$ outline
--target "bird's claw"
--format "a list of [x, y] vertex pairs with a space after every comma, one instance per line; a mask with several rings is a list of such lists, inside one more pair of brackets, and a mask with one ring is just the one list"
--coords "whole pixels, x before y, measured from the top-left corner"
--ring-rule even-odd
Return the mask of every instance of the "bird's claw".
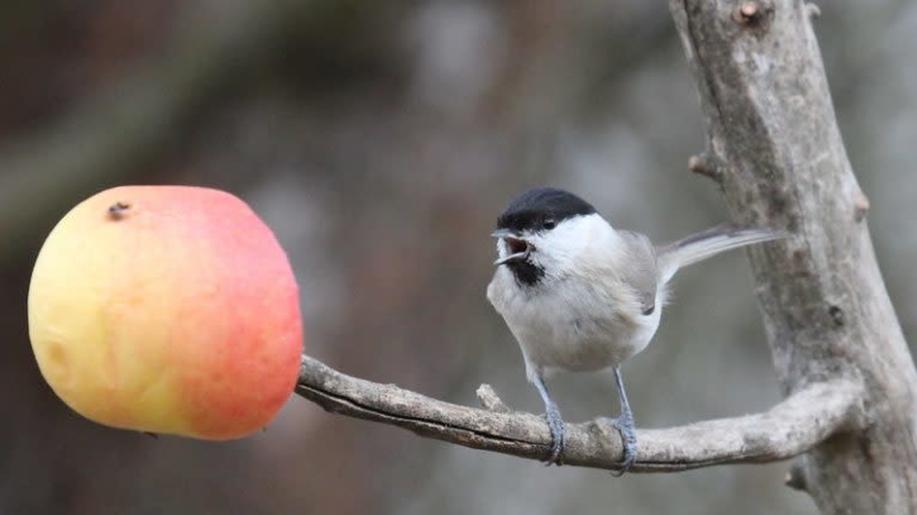
[[548, 458], [544, 460], [546, 466], [555, 465], [559, 466], [562, 465], [562, 454], [564, 449], [565, 439], [565, 424], [556, 408], [555, 410], [550, 410], [544, 415], [552, 437], [551, 453]]
[[612, 471], [613, 477], [620, 477], [630, 470], [636, 460], [637, 444], [635, 426], [634, 421], [632, 416], [623, 415], [611, 420], [611, 425], [621, 433], [623, 448], [623, 458], [620, 467], [617, 471]]

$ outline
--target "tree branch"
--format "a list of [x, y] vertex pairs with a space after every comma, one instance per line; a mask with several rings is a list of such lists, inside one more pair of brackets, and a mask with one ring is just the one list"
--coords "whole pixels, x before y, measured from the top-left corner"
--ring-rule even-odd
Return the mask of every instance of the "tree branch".
[[699, 92], [708, 135], [707, 154], [717, 164], [726, 203], [736, 223], [784, 228], [793, 235], [779, 244], [748, 249], [777, 376], [784, 392], [798, 392], [814, 383], [854, 377], [864, 384], [859, 419], [869, 422], [858, 431], [815, 447], [795, 465], [789, 484], [806, 488], [823, 514], [917, 514], [917, 371], [882, 279], [868, 231], [866, 215], [870, 205], [854, 175], [842, 141], [811, 20], [814, 10], [804, 0], [670, 0], [670, 8]]
[[[822, 383], [814, 383], [794, 394], [767, 412], [739, 417], [713, 420], [673, 428], [638, 431], [639, 450], [632, 472], [673, 472], [721, 464], [770, 462], [789, 458], [805, 452], [836, 433], [853, 428], [862, 393], [862, 386], [854, 381], [838, 379]], [[444, 402], [392, 385], [375, 383], [343, 374], [308, 356], [304, 356], [296, 392], [330, 412], [392, 425], [413, 431], [419, 435], [469, 447], [538, 460], [544, 460], [550, 452], [551, 435], [543, 418], [530, 413], [489, 411]], [[616, 470], [622, 455], [622, 443], [619, 433], [604, 418], [589, 422], [568, 425], [564, 464]]]

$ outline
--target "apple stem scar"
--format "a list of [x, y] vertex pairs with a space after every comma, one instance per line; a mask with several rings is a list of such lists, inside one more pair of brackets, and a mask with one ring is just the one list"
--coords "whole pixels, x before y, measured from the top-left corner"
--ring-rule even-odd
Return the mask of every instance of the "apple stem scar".
[[114, 220], [120, 220], [123, 216], [123, 212], [127, 210], [131, 207], [130, 205], [119, 201], [109, 207], [108, 210], [109, 216]]

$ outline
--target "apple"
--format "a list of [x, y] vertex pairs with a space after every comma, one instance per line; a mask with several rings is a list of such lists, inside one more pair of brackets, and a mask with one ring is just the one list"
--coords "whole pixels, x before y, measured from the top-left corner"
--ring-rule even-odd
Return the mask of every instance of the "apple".
[[301, 359], [302, 331], [297, 285], [287, 257], [272, 232], [244, 202], [230, 194], [213, 189], [178, 186], [124, 186], [103, 191], [77, 205], [53, 229], [39, 253], [31, 280], [28, 302], [29, 335], [41, 373], [57, 395], [75, 411], [96, 422], [121, 428], [218, 440], [244, 437], [269, 423], [293, 391]]

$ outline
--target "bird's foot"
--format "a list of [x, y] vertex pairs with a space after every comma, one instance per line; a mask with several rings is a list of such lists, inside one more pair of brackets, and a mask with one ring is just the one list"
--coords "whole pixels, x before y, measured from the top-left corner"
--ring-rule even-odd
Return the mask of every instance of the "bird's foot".
[[625, 414], [616, 418], [610, 419], [606, 419], [620, 434], [622, 438], [623, 448], [623, 458], [619, 470], [611, 472], [614, 477], [620, 477], [630, 470], [636, 460], [637, 444], [635, 424], [632, 415]]
[[544, 460], [546, 466], [555, 465], [559, 466], [562, 465], [562, 457], [565, 441], [565, 424], [557, 408], [553, 406], [553, 409], [548, 409], [544, 416], [551, 432], [552, 440], [551, 452], [548, 458]]

